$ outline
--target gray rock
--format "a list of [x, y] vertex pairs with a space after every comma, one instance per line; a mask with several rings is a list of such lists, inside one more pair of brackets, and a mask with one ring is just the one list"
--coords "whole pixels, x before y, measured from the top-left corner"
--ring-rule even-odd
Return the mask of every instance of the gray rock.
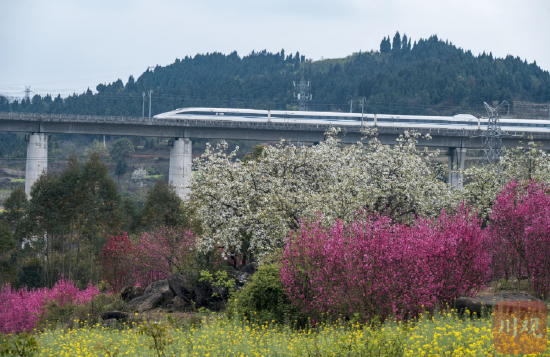
[[103, 323], [103, 327], [107, 327], [105, 328], [116, 326], [118, 321], [118, 320], [114, 318], [112, 319], [104, 320]]
[[169, 285], [167, 279], [166, 279], [158, 281], [154, 282], [153, 282], [149, 285], [145, 291], [145, 294], [161, 294], [165, 300], [171, 300], [174, 296], [174, 294], [169, 287]]
[[153, 293], [149, 294], [145, 294], [139, 297], [134, 299], [127, 304], [126, 310], [131, 311], [135, 311], [142, 312], [150, 310], [155, 308], [161, 305], [165, 298], [162, 293]]
[[173, 273], [168, 275], [167, 280], [169, 285], [169, 289], [176, 295], [182, 298], [186, 301], [188, 301], [191, 299], [191, 295], [186, 286], [186, 281], [184, 277], [180, 274]]
[[247, 273], [251, 275], [252, 275], [256, 272], [257, 268], [257, 264], [256, 262], [252, 262], [241, 268], [240, 271]]
[[168, 280], [167, 279], [163, 279], [163, 280], [156, 281], [149, 284], [144, 293], [146, 294], [157, 293], [158, 293], [164, 290], [169, 290]]
[[119, 311], [110, 311], [102, 313], [101, 318], [103, 321], [113, 319], [120, 320], [124, 320], [128, 319], [129, 316], [128, 313]]
[[182, 310], [185, 306], [185, 300], [181, 297], [178, 295], [173, 298], [172, 302], [174, 306], [174, 308], [178, 310]]
[[122, 300], [126, 301], [130, 301], [144, 294], [144, 291], [142, 287], [130, 286], [126, 286], [122, 288], [120, 293]]
[[235, 278], [236, 282], [242, 286], [243, 285], [249, 280], [252, 275], [249, 273], [241, 271], [237, 271], [235, 274]]
[[206, 284], [202, 284], [194, 287], [192, 294], [193, 296], [193, 300], [195, 303], [196, 307], [203, 307], [208, 305], [208, 303], [212, 298], [212, 289], [210, 289]]
[[518, 293], [502, 293], [500, 294], [476, 297], [460, 297], [454, 301], [454, 307], [459, 313], [463, 313], [467, 309], [471, 314], [476, 313], [478, 316], [482, 314], [482, 310], [491, 310], [501, 301], [541, 301], [541, 300], [528, 294]]

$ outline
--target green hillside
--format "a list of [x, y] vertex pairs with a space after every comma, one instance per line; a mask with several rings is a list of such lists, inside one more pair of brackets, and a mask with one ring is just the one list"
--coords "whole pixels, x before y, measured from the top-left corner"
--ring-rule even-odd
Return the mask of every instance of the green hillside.
[[550, 102], [550, 73], [537, 66], [536, 62], [530, 64], [518, 57], [495, 58], [491, 53], [477, 56], [435, 36], [412, 43], [410, 39], [397, 33], [391, 41], [389, 37], [382, 39], [379, 51], [356, 53], [344, 58], [313, 61], [298, 53], [288, 54], [283, 50], [277, 53], [261, 51], [241, 57], [235, 52], [229, 54], [211, 53], [176, 59], [174, 63], [165, 67], [158, 66], [152, 71], [147, 70], [136, 80], [131, 76], [126, 83], [121, 80], [105, 85], [99, 83], [96, 95], [90, 91], [65, 98], [35, 95], [31, 100], [10, 103], [4, 98], [0, 98], [0, 111], [120, 115], [140, 116], [142, 111], [142, 92], [153, 89], [152, 110], [154, 114], [182, 107], [198, 106], [285, 109], [292, 109], [297, 106], [293, 96], [293, 82], [303, 77], [312, 83], [313, 100], [309, 105], [309, 110], [349, 111], [351, 99], [355, 101], [354, 111], [360, 111], [359, 98], [367, 97], [367, 112], [406, 114], [454, 114], [460, 112], [483, 113], [483, 101], [491, 102], [506, 100], [513, 106], [514, 102], [545, 103]]

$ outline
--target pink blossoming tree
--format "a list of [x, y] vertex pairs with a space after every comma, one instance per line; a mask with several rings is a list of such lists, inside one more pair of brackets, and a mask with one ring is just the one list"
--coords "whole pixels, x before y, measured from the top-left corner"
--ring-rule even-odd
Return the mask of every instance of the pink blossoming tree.
[[544, 298], [549, 297], [550, 283], [550, 188], [545, 184], [532, 180], [521, 182], [512, 180], [497, 197], [493, 206], [490, 216], [488, 231], [492, 243], [493, 262], [492, 266], [495, 276], [508, 278], [515, 277], [518, 283], [518, 290], [520, 280], [526, 277], [532, 279], [534, 289], [537, 294]]
[[446, 303], [459, 295], [470, 294], [480, 288], [489, 276], [489, 256], [484, 248], [485, 238], [480, 227], [481, 222], [468, 213], [467, 209], [460, 207], [456, 215], [448, 215], [444, 213], [436, 220], [418, 219], [413, 226], [395, 223], [390, 218], [376, 214], [360, 216], [358, 220], [348, 226], [338, 219], [331, 228], [325, 228], [318, 222], [301, 222], [299, 230], [290, 236], [284, 253], [281, 271], [282, 281], [293, 304], [312, 317], [321, 319], [324, 314], [335, 318], [359, 316], [363, 321], [377, 317], [383, 319], [393, 317], [400, 319], [415, 315], [423, 309], [433, 308], [436, 303]]

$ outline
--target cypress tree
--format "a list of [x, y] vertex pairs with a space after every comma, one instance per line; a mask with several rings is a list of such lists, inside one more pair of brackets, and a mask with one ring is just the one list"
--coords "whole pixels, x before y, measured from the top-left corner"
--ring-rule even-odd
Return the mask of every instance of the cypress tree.
[[393, 39], [392, 49], [393, 53], [399, 53], [401, 49], [401, 37], [398, 31], [397, 31]]

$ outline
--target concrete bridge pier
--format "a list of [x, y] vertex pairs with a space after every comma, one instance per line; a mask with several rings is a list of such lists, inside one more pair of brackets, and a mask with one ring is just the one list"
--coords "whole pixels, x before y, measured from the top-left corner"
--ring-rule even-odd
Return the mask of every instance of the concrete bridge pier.
[[177, 195], [184, 200], [188, 199], [189, 188], [182, 188], [182, 186], [188, 185], [190, 181], [192, 158], [192, 143], [190, 139], [186, 138], [177, 138], [173, 141], [170, 153], [169, 178], [169, 183], [175, 186]]
[[25, 177], [25, 192], [28, 198], [30, 199], [31, 188], [43, 172], [47, 172], [47, 167], [48, 139], [46, 134], [42, 133], [37, 133], [35, 134], [30, 134], [27, 139], [28, 144], [27, 145], [26, 170]]
[[447, 155], [449, 156], [449, 183], [454, 187], [461, 189], [463, 188], [463, 184], [461, 181], [463, 178], [461, 174], [454, 170], [462, 169], [463, 170], [465, 166], [465, 161], [467, 149], [463, 148], [449, 148]]

